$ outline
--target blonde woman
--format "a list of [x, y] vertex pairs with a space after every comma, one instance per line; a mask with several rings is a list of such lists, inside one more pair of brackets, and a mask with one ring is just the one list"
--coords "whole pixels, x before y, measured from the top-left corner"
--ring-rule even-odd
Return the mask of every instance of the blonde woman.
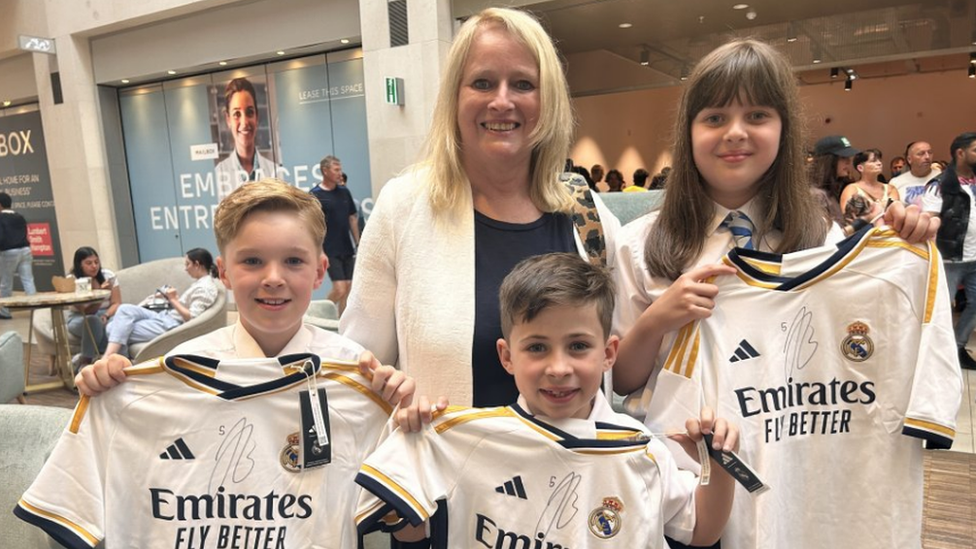
[[[566, 186], [559, 178], [571, 141], [573, 117], [566, 81], [553, 42], [533, 17], [512, 9], [487, 9], [469, 20], [461, 27], [450, 51], [422, 161], [388, 183], [379, 196], [362, 239], [357, 260], [357, 272], [340, 325], [340, 332], [373, 351], [383, 364], [395, 364], [418, 381], [418, 394], [448, 396], [452, 404], [486, 406], [511, 404], [519, 396], [512, 378], [502, 369], [494, 346], [501, 336], [498, 291], [502, 278], [523, 258], [549, 252], [583, 252], [583, 245], [569, 215], [573, 203]], [[594, 198], [602, 219], [607, 249], [611, 250], [617, 220]]]

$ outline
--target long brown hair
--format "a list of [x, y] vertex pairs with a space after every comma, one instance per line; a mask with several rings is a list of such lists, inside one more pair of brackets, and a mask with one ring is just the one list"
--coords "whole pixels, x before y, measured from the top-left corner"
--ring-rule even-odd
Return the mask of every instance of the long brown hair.
[[804, 168], [803, 133], [796, 81], [788, 61], [772, 47], [759, 41], [747, 39], [732, 41], [716, 49], [702, 59], [695, 68], [682, 95], [674, 131], [673, 168], [668, 178], [667, 192], [657, 221], [647, 237], [645, 257], [646, 266], [651, 275], [675, 279], [699, 257], [706, 241], [715, 206], [708, 192], [707, 185], [694, 163], [691, 136], [691, 123], [702, 109], [727, 106], [736, 101], [775, 109], [782, 120], [782, 131], [776, 159], [759, 181], [757, 196], [765, 210], [754, 221], [759, 236], [773, 229], [781, 231], [783, 239], [775, 252], [784, 253], [822, 245], [828, 226], [821, 207], [812, 199]]

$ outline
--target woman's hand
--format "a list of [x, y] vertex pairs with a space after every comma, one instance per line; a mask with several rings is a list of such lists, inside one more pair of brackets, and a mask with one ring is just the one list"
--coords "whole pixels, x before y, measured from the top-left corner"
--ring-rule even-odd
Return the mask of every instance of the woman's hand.
[[172, 287], [167, 286], [165, 290], [165, 296], [167, 300], [171, 302], [174, 301], [178, 301], [178, 293], [176, 289]]
[[713, 264], [698, 267], [687, 272], [674, 281], [663, 294], [648, 307], [643, 314], [653, 318], [658, 331], [662, 333], [676, 331], [689, 322], [710, 317], [715, 304], [714, 299], [718, 292], [718, 287], [708, 280], [715, 276], [735, 274], [736, 268], [722, 264]]

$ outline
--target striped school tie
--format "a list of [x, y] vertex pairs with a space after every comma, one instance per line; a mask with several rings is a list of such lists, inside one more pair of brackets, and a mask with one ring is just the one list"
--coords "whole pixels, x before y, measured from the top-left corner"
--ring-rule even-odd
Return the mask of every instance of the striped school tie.
[[751, 220], [745, 213], [738, 211], [731, 211], [721, 224], [722, 227], [727, 227], [732, 234], [734, 243], [736, 247], [752, 250], [754, 249], [752, 237], [753, 235], [754, 226]]

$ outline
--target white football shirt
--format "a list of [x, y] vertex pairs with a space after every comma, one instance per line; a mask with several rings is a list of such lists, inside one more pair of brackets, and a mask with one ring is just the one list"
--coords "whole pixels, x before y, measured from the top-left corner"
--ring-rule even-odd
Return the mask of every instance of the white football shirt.
[[[391, 409], [352, 363], [321, 363], [318, 355], [301, 354], [269, 359], [220, 360], [183, 355], [140, 364], [126, 370], [129, 380], [96, 399], [81, 398], [71, 422], [46, 464], [15, 510], [15, 515], [40, 527], [70, 549], [92, 547], [104, 539], [106, 547], [225, 548], [355, 548], [358, 539], [353, 518], [359, 490], [353, 479], [382, 431]], [[317, 388], [326, 390], [332, 463], [303, 471], [299, 466], [300, 392], [309, 390], [309, 380], [302, 368], [310, 360]], [[250, 385], [240, 385], [216, 378], [218, 368], [267, 371], [277, 366], [279, 377]]]
[[[356, 519], [363, 533], [381, 521], [394, 530], [403, 518], [416, 526], [430, 519], [433, 548], [462, 547], [665, 548], [664, 533], [687, 540], [694, 527], [694, 485], [679, 473], [668, 450], [657, 440], [638, 430], [597, 422], [595, 439], [581, 439], [531, 416], [517, 404], [509, 407], [482, 409], [451, 408], [419, 433], [393, 432], [366, 461], [356, 481], [364, 487]], [[398, 519], [389, 519], [390, 512], [395, 511]]]
[[735, 249], [723, 260], [738, 269], [737, 275], [715, 278], [719, 291], [712, 317], [683, 327], [659, 377], [646, 421], [653, 430], [673, 428], [705, 403], [740, 426], [742, 456], [772, 489], [754, 497], [737, 485], [732, 515], [722, 538], [722, 549], [888, 548], [920, 547], [923, 489], [922, 446], [947, 449], [952, 443], [962, 386], [942, 265], [935, 245], [910, 246], [888, 229], [867, 229], [836, 245], [781, 256]]

